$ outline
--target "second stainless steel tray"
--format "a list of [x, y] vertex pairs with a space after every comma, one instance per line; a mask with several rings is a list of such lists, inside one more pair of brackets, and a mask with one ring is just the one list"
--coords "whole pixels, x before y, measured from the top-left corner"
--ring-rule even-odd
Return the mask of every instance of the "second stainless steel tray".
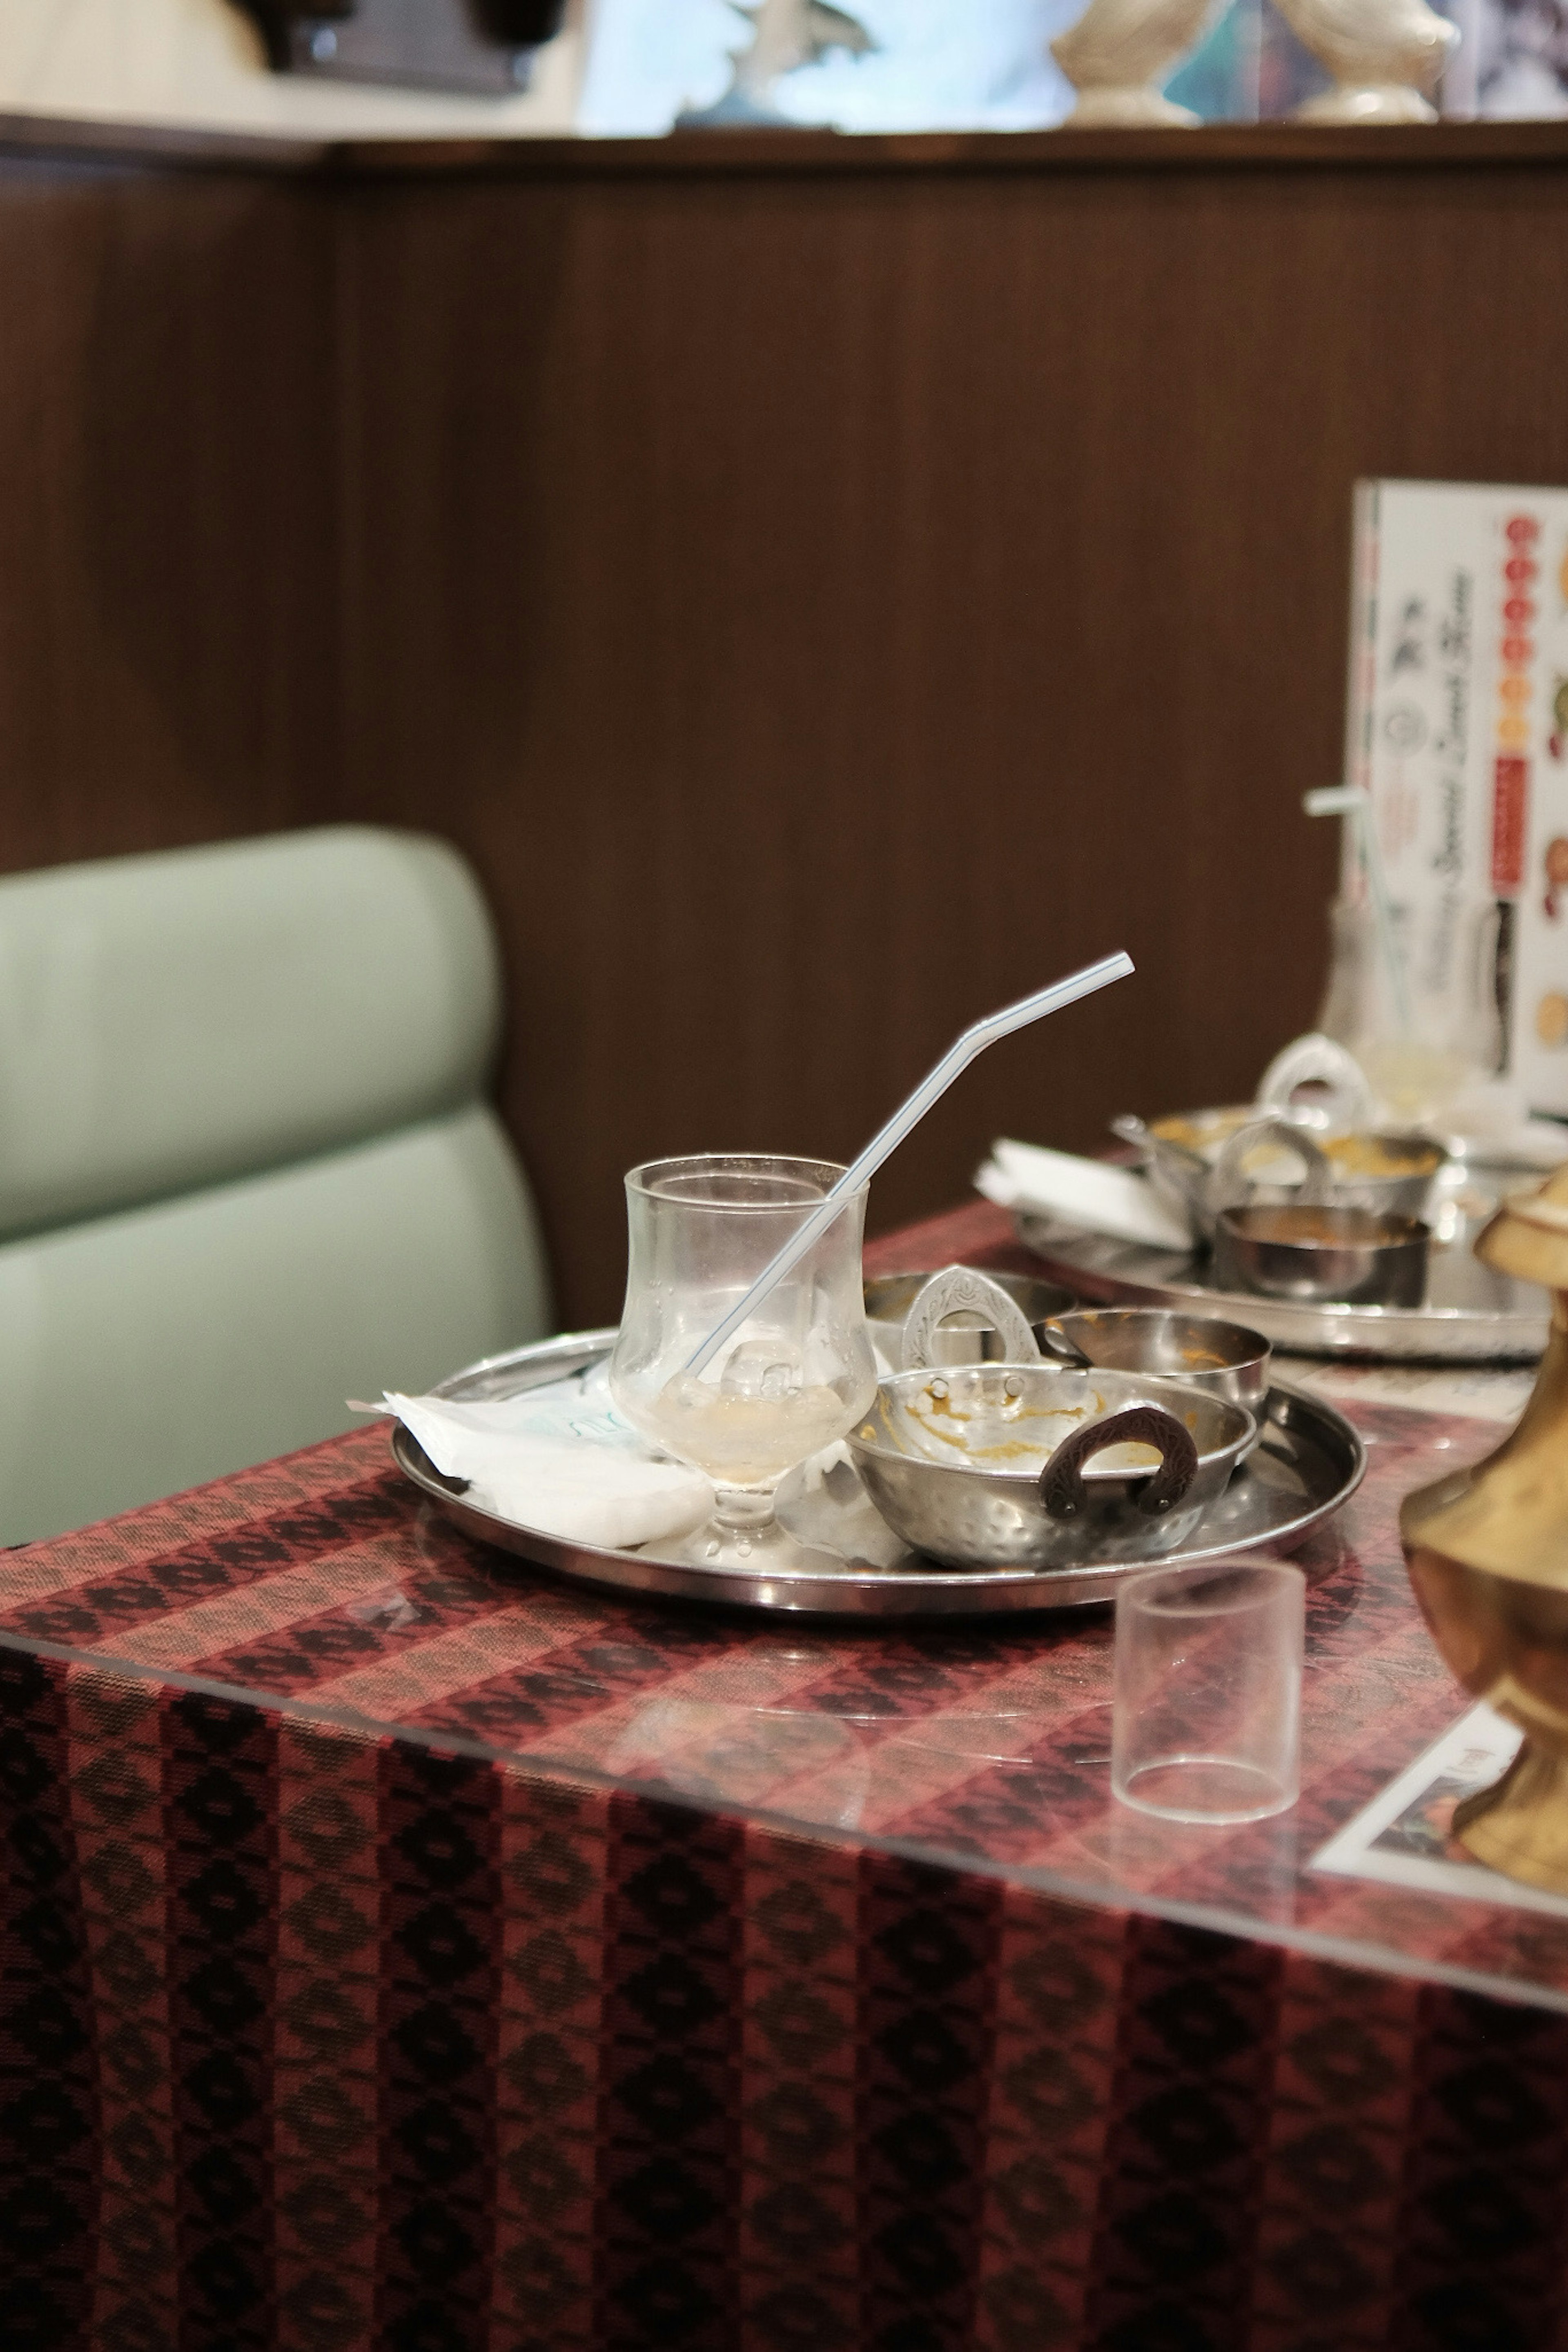
[[1470, 1255], [1468, 1230], [1432, 1250], [1426, 1302], [1415, 1307], [1308, 1304], [1216, 1287], [1207, 1280], [1207, 1260], [1109, 1239], [1026, 1211], [1015, 1213], [1018, 1234], [1051, 1276], [1096, 1304], [1158, 1305], [1221, 1317], [1260, 1331], [1279, 1348], [1305, 1354], [1434, 1361], [1530, 1361], [1541, 1356], [1548, 1333], [1548, 1313], [1542, 1291], [1495, 1274]]
[[[621, 1551], [573, 1543], [481, 1510], [466, 1500], [462, 1483], [443, 1478], [401, 1424], [393, 1431], [393, 1454], [405, 1474], [466, 1532], [572, 1580], [623, 1591], [836, 1619], [940, 1621], [1080, 1606], [1110, 1601], [1120, 1582], [1147, 1566], [1203, 1563], [1239, 1552], [1289, 1553], [1348, 1500], [1365, 1473], [1365, 1449], [1352, 1424], [1325, 1402], [1278, 1384], [1268, 1394], [1264, 1435], [1184, 1549], [1143, 1563], [1088, 1564], [1068, 1570], [946, 1570], [904, 1548], [875, 1511], [847, 1460], [820, 1476], [796, 1472], [780, 1488], [779, 1513], [795, 1548], [757, 1572], [710, 1569], [659, 1557], [658, 1547]], [[538, 1344], [454, 1374], [435, 1393], [463, 1401], [501, 1397], [592, 1368], [607, 1352], [616, 1334], [604, 1329]]]

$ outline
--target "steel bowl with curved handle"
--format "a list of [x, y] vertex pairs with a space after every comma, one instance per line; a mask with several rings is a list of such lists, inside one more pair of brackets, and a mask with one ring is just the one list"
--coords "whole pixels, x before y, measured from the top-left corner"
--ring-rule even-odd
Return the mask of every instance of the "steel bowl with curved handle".
[[[1084, 1560], [1156, 1559], [1185, 1541], [1210, 1504], [1220, 1496], [1256, 1432], [1253, 1413], [1224, 1399], [1173, 1381], [1042, 1363], [1031, 1366], [984, 1365], [896, 1373], [882, 1381], [870, 1412], [845, 1439], [876, 1509], [908, 1544], [951, 1568], [1071, 1566]], [[1142, 1439], [1106, 1433], [1107, 1418], [1128, 1408], [1154, 1409], [1186, 1433], [1194, 1458], [1190, 1484], [1163, 1509], [1144, 1508], [1146, 1489], [1164, 1473], [1165, 1453]], [[1071, 1441], [1062, 1479], [1077, 1510], [1057, 1517], [1045, 1505], [1041, 1476]]]

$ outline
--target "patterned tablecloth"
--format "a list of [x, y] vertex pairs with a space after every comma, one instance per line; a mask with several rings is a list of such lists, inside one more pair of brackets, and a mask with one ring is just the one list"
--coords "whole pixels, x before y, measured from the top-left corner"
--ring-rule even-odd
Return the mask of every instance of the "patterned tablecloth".
[[[1103, 1612], [944, 1633], [823, 1629], [619, 1601], [554, 1581], [451, 1531], [392, 1468], [381, 1424], [4, 1560], [0, 1590], [0, 2343], [111, 2351], [533, 2352], [533, 2347], [1165, 2352], [1561, 2347], [1568, 2339], [1568, 1923], [1498, 1902], [1456, 1902], [1311, 1872], [1318, 1846], [1460, 1711], [1408, 1596], [1394, 1532], [1399, 1494], [1496, 1439], [1477, 1423], [1364, 1405], [1373, 1466], [1362, 1495], [1301, 1557], [1310, 1579], [1303, 1800], [1283, 1820], [1232, 1832], [1173, 1830], [1116, 1809], [1108, 1791], [1110, 1625]], [[879, 1246], [873, 1266], [1008, 1256], [996, 1213], [976, 1209]]]

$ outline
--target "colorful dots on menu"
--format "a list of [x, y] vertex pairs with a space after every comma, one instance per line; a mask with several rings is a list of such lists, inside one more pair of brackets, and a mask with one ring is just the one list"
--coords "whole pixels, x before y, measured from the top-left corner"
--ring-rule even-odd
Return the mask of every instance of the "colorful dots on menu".
[[1491, 848], [1491, 882], [1500, 898], [1514, 898], [1522, 888], [1525, 870], [1530, 775], [1531, 707], [1534, 692], [1535, 643], [1527, 633], [1538, 612], [1533, 593], [1540, 570], [1536, 551], [1542, 527], [1532, 516], [1516, 512], [1503, 525], [1501, 569], [1503, 631], [1499, 645]]

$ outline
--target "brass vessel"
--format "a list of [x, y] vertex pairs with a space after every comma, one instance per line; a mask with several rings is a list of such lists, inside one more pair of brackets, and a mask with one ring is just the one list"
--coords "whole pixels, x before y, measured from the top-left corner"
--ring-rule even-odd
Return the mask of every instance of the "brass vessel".
[[1455, 1811], [1454, 1834], [1477, 1860], [1539, 1887], [1568, 1894], [1568, 1166], [1536, 1190], [1510, 1197], [1474, 1244], [1482, 1262], [1516, 1278], [1543, 1285], [1553, 1293], [1550, 1338], [1531, 1399], [1512, 1433], [1485, 1460], [1411, 1494], [1401, 1507], [1401, 1537], [1413, 1589], [1442, 1655], [1463, 1686], [1521, 1728], [1525, 1738], [1512, 1765], [1494, 1786], [1466, 1800]]

